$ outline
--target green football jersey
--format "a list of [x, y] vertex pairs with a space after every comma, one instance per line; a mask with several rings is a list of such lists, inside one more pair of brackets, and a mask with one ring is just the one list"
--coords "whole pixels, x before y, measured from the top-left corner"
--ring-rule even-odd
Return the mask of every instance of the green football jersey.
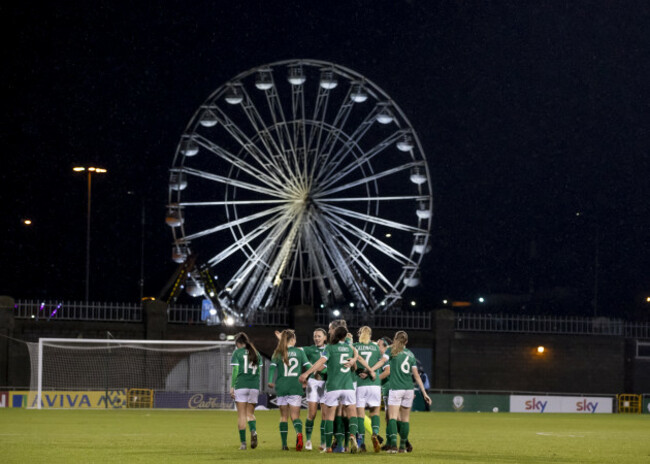
[[389, 390], [408, 390], [413, 389], [414, 385], [412, 377], [412, 367], [416, 365], [416, 361], [415, 357], [411, 351], [405, 348], [398, 354], [392, 357], [391, 353], [392, 347], [389, 347], [383, 356], [388, 357], [390, 363]]
[[[360, 357], [362, 357], [370, 367], [376, 364], [382, 357], [379, 347], [376, 343], [370, 342], [369, 344], [355, 343], [354, 346], [357, 350]], [[373, 386], [380, 385], [381, 381], [379, 378], [378, 372], [374, 381], [369, 376], [364, 379], [357, 377], [356, 379], [357, 383], [357, 387], [362, 386]], [[363, 368], [357, 363], [358, 367]]]
[[258, 364], [254, 365], [248, 361], [248, 353], [247, 348], [243, 347], [235, 350], [232, 355], [231, 362], [231, 366], [238, 366], [239, 370], [235, 383], [235, 389], [241, 389], [245, 388], [250, 389], [260, 389], [260, 372], [262, 364], [261, 354], [257, 353], [258, 359]]
[[[327, 345], [325, 344], [321, 347], [314, 345], [303, 347], [303, 349], [307, 358], [312, 365], [319, 360], [321, 356]], [[313, 374], [313, 378], [320, 380], [326, 380], [327, 376], [325, 368], [324, 370]]]
[[282, 358], [277, 357], [272, 359], [271, 366], [276, 366], [276, 371], [277, 375], [275, 383], [275, 388], [277, 396], [299, 395], [303, 395], [304, 391], [298, 377], [303, 372], [303, 368], [308, 369], [311, 365], [302, 348], [290, 347], [288, 350], [288, 357], [289, 365], [285, 364]]
[[[382, 396], [386, 398], [389, 394], [389, 385], [390, 375], [380, 380], [381, 382]], [[382, 373], [385, 369], [389, 368], [389, 363], [386, 363], [381, 369]]]
[[321, 348], [315, 345], [310, 345], [312, 346], [303, 347], [303, 350], [309, 361], [312, 364], [319, 360], [323, 351], [324, 351], [327, 345], [323, 345]]
[[327, 360], [327, 380], [325, 386], [327, 391], [344, 390], [354, 390], [353, 378], [353, 374], [350, 367], [345, 367], [344, 364], [350, 359], [354, 357], [354, 348], [345, 342], [340, 342], [334, 345], [328, 345], [322, 354]]

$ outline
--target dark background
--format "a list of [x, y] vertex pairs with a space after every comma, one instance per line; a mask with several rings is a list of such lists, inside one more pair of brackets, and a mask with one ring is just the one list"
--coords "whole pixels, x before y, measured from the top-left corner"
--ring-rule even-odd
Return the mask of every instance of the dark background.
[[[192, 114], [211, 92], [234, 75], [258, 65], [291, 58], [317, 58], [350, 67], [378, 84], [402, 107], [420, 137], [431, 169], [434, 196], [433, 249], [423, 262], [423, 285], [407, 296], [423, 308], [439, 307], [443, 298], [473, 302], [472, 311], [593, 315], [596, 292], [598, 315], [648, 319], [650, 305], [650, 143], [650, 5], [645, 2], [567, 2], [369, 1], [291, 2], [251, 1], [138, 2], [106, 1], [37, 5], [34, 1], [0, 7], [3, 35], [1, 76], [3, 108], [0, 135], [2, 154], [2, 232], [0, 293], [22, 298], [82, 300], [84, 296], [86, 221], [86, 177], [72, 172], [74, 164], [95, 164], [109, 170], [105, 176], [93, 176], [92, 211], [91, 300], [138, 301], [141, 247], [144, 242], [144, 294], [156, 296], [177, 267], [170, 259], [171, 235], [164, 221], [169, 169], [179, 138]], [[30, 228], [21, 224], [24, 217], [34, 221]], [[146, 221], [141, 241], [143, 206]]]

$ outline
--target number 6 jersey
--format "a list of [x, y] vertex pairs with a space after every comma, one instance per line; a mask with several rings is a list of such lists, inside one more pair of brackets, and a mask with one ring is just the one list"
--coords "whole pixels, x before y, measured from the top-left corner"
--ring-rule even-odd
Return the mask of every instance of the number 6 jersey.
[[409, 349], [405, 348], [400, 352], [393, 356], [391, 352], [393, 347], [389, 347], [383, 357], [388, 358], [390, 367], [390, 373], [388, 385], [389, 390], [409, 390], [413, 389], [412, 367], [416, 365], [416, 360], [414, 355]]

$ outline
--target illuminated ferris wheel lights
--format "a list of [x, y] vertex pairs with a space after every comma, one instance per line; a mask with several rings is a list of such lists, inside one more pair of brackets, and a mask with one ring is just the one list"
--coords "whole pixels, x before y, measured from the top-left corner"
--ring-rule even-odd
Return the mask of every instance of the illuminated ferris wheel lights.
[[205, 111], [200, 121], [200, 123], [203, 127], [210, 128], [216, 126], [218, 122], [218, 120], [216, 116], [212, 111], [208, 110], [206, 111]]
[[273, 84], [270, 72], [266, 71], [259, 71], [255, 83], [255, 87], [259, 90], [265, 91], [273, 88]]
[[226, 102], [232, 105], [236, 105], [240, 104], [243, 100], [243, 96], [240, 90], [235, 87], [231, 87], [226, 94], [225, 99]]
[[338, 80], [334, 76], [333, 72], [330, 70], [324, 70], [321, 74], [320, 85], [323, 89], [330, 90], [336, 88], [338, 85]]
[[356, 103], [362, 103], [368, 100], [368, 93], [364, 90], [362, 86], [358, 84], [356, 84], [353, 89], [350, 95], [351, 100]]
[[411, 168], [410, 175], [410, 179], [413, 184], [421, 185], [427, 182], [427, 176], [423, 168], [419, 166], [415, 166]]
[[186, 175], [183, 173], [177, 172], [173, 172], [170, 176], [170, 180], [169, 185], [171, 190], [176, 191], [181, 191], [185, 189], [188, 185]]
[[403, 152], [408, 152], [414, 148], [413, 141], [412, 143], [412, 138], [409, 136], [405, 136], [399, 141], [398, 141], [396, 145], [398, 149], [399, 150]]
[[418, 203], [418, 207], [416, 211], [416, 214], [418, 218], [425, 220], [431, 219], [432, 213], [428, 203], [424, 201], [419, 201]]
[[181, 149], [181, 153], [186, 156], [190, 157], [194, 156], [199, 153], [199, 148], [197, 144], [191, 140], [187, 140], [182, 144]]
[[306, 80], [306, 76], [304, 75], [302, 67], [300, 65], [296, 65], [290, 67], [288, 71], [288, 76], [287, 78], [289, 83], [294, 86], [298, 86], [304, 84]]

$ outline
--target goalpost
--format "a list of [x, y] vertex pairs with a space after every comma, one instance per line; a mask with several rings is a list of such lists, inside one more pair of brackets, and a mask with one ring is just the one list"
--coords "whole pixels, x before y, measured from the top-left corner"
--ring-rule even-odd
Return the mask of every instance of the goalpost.
[[231, 373], [230, 359], [235, 346], [233, 341], [197, 341], [41, 338], [38, 343], [28, 343], [31, 363], [30, 391], [27, 400], [27, 408], [46, 408], [180, 408], [199, 409], [232, 408], [234, 404], [229, 394]]

